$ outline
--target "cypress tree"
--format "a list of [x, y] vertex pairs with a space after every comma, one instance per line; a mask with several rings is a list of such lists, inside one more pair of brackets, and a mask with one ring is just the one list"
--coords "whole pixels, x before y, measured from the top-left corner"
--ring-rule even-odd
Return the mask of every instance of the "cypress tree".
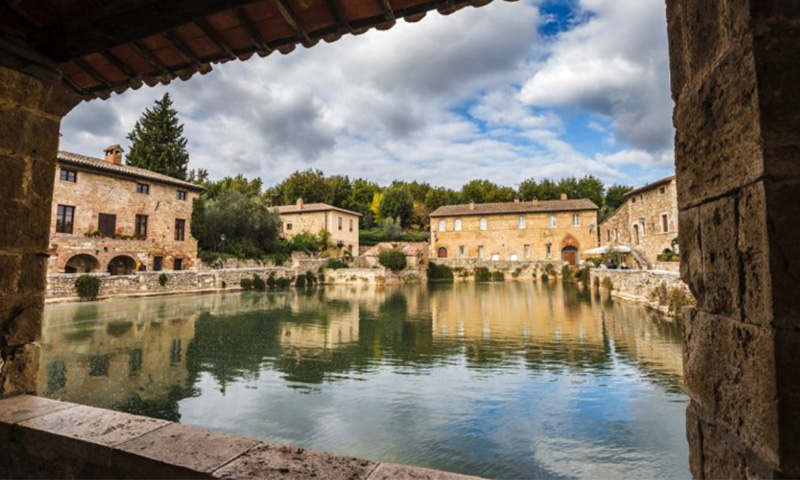
[[153, 109], [146, 109], [127, 137], [131, 142], [130, 150], [126, 160], [127, 165], [146, 169], [180, 179], [185, 180], [188, 172], [189, 155], [186, 149], [187, 140], [183, 136], [183, 126], [179, 121], [176, 110], [172, 106], [172, 102], [169, 94], [165, 93], [161, 100], [157, 100]]

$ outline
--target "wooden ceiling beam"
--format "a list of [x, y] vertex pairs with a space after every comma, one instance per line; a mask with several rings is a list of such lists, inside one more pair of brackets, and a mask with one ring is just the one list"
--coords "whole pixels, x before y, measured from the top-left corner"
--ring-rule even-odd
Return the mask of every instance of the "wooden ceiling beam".
[[202, 30], [204, 34], [217, 48], [223, 55], [229, 59], [234, 59], [236, 56], [222, 36], [217, 32], [215, 28], [204, 19], [201, 19], [194, 22]]
[[258, 31], [256, 26], [250, 19], [246, 12], [240, 7], [232, 8], [232, 11], [237, 19], [244, 29], [246, 34], [251, 41], [257, 48], [257, 50], [268, 54], [273, 50], [261, 36]]
[[32, 36], [31, 41], [34, 47], [60, 62], [66, 61], [108, 49], [112, 47], [151, 36], [235, 7], [239, 7], [265, 0], [150, 0], [108, 0], [84, 14], [65, 19], [54, 26], [40, 30]]
[[105, 89], [110, 89], [110, 85], [109, 81], [98, 72], [90, 65], [83, 59], [74, 59], [73, 62], [76, 65], [90, 76], [96, 81]]
[[137, 41], [131, 41], [129, 44], [133, 50], [149, 64], [158, 74], [165, 75], [170, 75], [170, 73], [166, 67], [148, 50], [141, 43]]
[[313, 46], [315, 42], [312, 41], [301, 25], [299, 20], [288, 3], [283, 0], [275, 0], [276, 4], [281, 15], [297, 36], [299, 40], [305, 47], [309, 47]]
[[380, 7], [387, 22], [393, 22], [396, 18], [392, 7], [388, 0], [377, 0]]
[[336, 0], [325, 0], [326, 5], [336, 26], [337, 30], [343, 30], [349, 33], [352, 33], [352, 28], [349, 22], [345, 18]]
[[131, 78], [136, 78], [139, 76], [132, 70], [120, 59], [113, 52], [109, 51], [104, 51], [99, 53], [105, 60], [124, 75]]
[[162, 35], [173, 48], [180, 53], [186, 61], [195, 66], [198, 67], [203, 63], [179, 37], [171, 30], [162, 31]]

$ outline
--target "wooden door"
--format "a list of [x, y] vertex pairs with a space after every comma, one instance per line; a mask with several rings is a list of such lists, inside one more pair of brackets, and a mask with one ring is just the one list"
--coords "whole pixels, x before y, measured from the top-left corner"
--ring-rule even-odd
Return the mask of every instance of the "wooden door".
[[572, 251], [566, 251], [564, 252], [563, 253], [563, 260], [569, 263], [569, 265], [575, 266], [577, 263], [576, 252]]

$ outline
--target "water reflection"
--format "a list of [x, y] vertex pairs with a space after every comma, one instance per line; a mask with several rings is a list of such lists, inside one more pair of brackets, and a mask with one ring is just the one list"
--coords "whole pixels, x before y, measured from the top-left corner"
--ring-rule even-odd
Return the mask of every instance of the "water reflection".
[[346, 286], [268, 294], [224, 294], [122, 300], [75, 305], [48, 306], [45, 317], [39, 390], [47, 396], [347, 454], [495, 477], [685, 477], [687, 452], [684, 439], [680, 333], [676, 325], [638, 307], [617, 304], [570, 285], [512, 282], [505, 284], [470, 284], [394, 287]]

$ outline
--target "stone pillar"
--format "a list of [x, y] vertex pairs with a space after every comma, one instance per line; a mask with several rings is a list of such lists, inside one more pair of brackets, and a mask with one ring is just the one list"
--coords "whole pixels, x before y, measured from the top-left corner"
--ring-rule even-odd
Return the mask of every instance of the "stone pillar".
[[667, 0], [667, 10], [676, 138], [675, 147], [679, 208], [681, 273], [697, 299], [697, 307], [686, 314], [684, 330], [685, 387], [692, 400], [687, 410], [687, 434], [690, 446], [690, 469], [695, 478], [800, 477], [800, 2], [776, 0]]
[[58, 85], [52, 85], [30, 76], [0, 66], [0, 398], [27, 392], [35, 392], [39, 353], [38, 342], [40, 335], [44, 295], [52, 195], [61, 118], [80, 100]]

